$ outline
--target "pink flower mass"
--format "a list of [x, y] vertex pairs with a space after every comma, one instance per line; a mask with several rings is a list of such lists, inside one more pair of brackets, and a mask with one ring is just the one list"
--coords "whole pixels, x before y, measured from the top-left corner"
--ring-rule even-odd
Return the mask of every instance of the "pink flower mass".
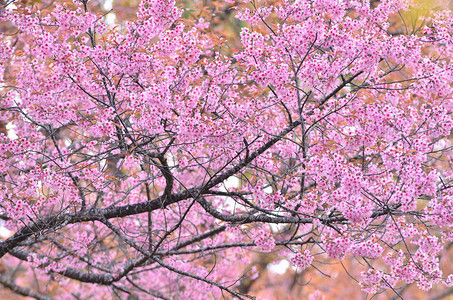
[[[397, 299], [403, 285], [412, 284], [422, 290], [452, 285], [451, 269], [444, 269], [445, 254], [452, 242], [453, 214], [453, 12], [443, 7], [427, 7], [423, 1], [401, 0], [230, 0], [215, 3], [233, 17], [221, 22], [237, 25], [237, 33], [220, 35], [218, 22], [203, 13], [203, 3], [171, 0], [142, 0], [132, 15], [118, 13], [112, 26], [100, 5], [85, 0], [64, 2], [11, 0], [0, 4], [0, 200], [1, 227], [10, 233], [0, 241], [0, 285], [20, 295], [43, 299], [254, 299], [254, 295], [242, 286], [260, 276], [255, 258], [264, 254], [271, 261], [288, 261], [295, 272], [322, 271], [325, 263], [338, 263], [352, 257], [362, 266], [353, 285], [371, 295], [389, 290]], [[19, 270], [27, 280], [17, 280]]]

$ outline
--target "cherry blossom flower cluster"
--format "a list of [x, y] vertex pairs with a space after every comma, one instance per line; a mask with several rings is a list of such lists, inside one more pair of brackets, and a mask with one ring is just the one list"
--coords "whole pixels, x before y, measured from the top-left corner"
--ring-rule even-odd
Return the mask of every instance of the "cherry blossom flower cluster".
[[291, 263], [301, 269], [305, 269], [309, 267], [313, 261], [313, 256], [311, 255], [309, 250], [304, 250], [303, 252], [299, 252], [294, 255], [291, 259]]
[[261, 252], [271, 252], [272, 250], [275, 246], [275, 240], [272, 236], [271, 233], [261, 229], [255, 235], [254, 242]]

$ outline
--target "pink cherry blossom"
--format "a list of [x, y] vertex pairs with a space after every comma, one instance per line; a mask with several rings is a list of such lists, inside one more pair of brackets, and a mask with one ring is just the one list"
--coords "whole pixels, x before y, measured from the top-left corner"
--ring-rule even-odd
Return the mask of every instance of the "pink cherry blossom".
[[[94, 298], [186, 299], [253, 298], [253, 292], [241, 288], [245, 281], [263, 278], [258, 256], [292, 263], [292, 270], [322, 271], [324, 264], [352, 258], [360, 267], [355, 270], [359, 283], [354, 286], [368, 293], [394, 292], [409, 283], [423, 290], [452, 285], [452, 276], [445, 267], [445, 253], [453, 238], [453, 149], [450, 135], [453, 128], [453, 15], [444, 7], [428, 10], [418, 1], [389, 0], [375, 1], [336, 0], [258, 1], [216, 1], [225, 16], [211, 15], [201, 1], [141, 0], [133, 17], [113, 9], [114, 25], [100, 7], [88, 1], [31, 3], [17, 0], [0, 4], [0, 105], [0, 226], [10, 234], [0, 241], [0, 256], [6, 270], [0, 277], [0, 284], [22, 295], [39, 299]], [[17, 265], [26, 280], [16, 280]], [[324, 297], [319, 292], [311, 298]], [[223, 32], [222, 27], [235, 29]]]

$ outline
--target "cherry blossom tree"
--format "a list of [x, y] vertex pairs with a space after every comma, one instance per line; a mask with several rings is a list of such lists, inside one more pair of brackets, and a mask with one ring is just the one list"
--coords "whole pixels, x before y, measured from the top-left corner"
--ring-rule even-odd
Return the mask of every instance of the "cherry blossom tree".
[[441, 269], [439, 256], [453, 241], [453, 147], [450, 135], [453, 125], [453, 19], [451, 11], [438, 8], [427, 11], [418, 1], [400, 0], [368, 1], [364, 0], [226, 1], [222, 4], [237, 19], [241, 34], [233, 42], [213, 32], [212, 21], [172, 0], [142, 0], [133, 19], [118, 19], [113, 26], [106, 22], [107, 15], [86, 0], [70, 2], [6, 1], [0, 11], [3, 32], [0, 39], [0, 120], [3, 128], [0, 134], [1, 216], [11, 235], [0, 242], [0, 256], [5, 267], [0, 276], [0, 284], [19, 294], [39, 299], [57, 298], [184, 299], [254, 298], [244, 287], [245, 280], [256, 278], [258, 271], [251, 261], [256, 252], [264, 252], [279, 260], [288, 260], [297, 271], [312, 268], [322, 272], [324, 262], [354, 257], [364, 266], [356, 288], [372, 294], [390, 289], [398, 298], [401, 286], [413, 283], [425, 291], [436, 285], [453, 286], [453, 277]]

